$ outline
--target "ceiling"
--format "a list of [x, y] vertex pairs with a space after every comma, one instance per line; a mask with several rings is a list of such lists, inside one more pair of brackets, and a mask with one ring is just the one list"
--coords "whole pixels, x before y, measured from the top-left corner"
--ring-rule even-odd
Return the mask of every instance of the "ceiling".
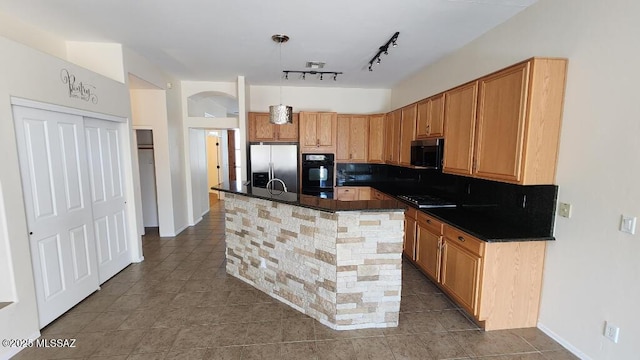
[[[319, 1], [297, 0], [85, 0], [0, 0], [0, 10], [62, 37], [67, 40], [120, 43], [156, 63], [180, 79], [202, 81], [235, 81], [238, 75], [244, 75], [248, 83], [256, 85], [277, 85], [281, 79], [281, 70], [305, 70], [306, 61], [326, 61], [325, 71], [344, 72], [334, 81], [331, 75], [321, 81], [312, 75], [303, 80], [292, 74], [282, 85], [381, 88], [388, 88], [419, 70], [469, 42], [534, 3], [536, 0], [325, 0]], [[372, 72], [368, 71], [368, 62], [396, 31], [400, 32], [397, 47], [389, 50]], [[292, 40], [282, 45], [282, 67], [279, 62], [279, 45], [271, 40], [271, 35], [280, 33], [288, 34]]]

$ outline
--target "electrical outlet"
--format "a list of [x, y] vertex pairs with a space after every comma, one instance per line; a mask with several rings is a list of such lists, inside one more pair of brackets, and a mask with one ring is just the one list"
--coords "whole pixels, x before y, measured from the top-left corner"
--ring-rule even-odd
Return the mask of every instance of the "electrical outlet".
[[625, 216], [624, 213], [621, 217], [620, 230], [621, 232], [625, 232], [631, 234], [635, 234], [636, 224], [637, 218], [635, 217], [629, 216]]
[[571, 217], [571, 212], [572, 208], [571, 204], [560, 202], [559, 201], [558, 208], [558, 215], [562, 217], [569, 218]]
[[608, 322], [605, 322], [604, 336], [610, 340], [615, 343], [618, 343], [619, 338], [620, 328]]

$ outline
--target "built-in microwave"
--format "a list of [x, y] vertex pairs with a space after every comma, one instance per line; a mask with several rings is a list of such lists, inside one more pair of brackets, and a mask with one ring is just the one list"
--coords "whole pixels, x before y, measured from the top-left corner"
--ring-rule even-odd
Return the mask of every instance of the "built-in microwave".
[[427, 168], [437, 169], [441, 169], [442, 165], [444, 148], [444, 139], [439, 138], [437, 139], [432, 139], [413, 141], [411, 143], [411, 165]]

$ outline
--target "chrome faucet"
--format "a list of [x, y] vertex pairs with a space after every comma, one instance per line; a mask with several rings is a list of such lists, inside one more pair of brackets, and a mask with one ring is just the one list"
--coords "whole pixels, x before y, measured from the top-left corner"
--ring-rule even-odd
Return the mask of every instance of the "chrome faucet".
[[284, 191], [283, 189], [284, 192], [288, 192], [287, 189], [286, 185], [283, 180], [273, 177], [275, 178], [270, 179], [267, 183], [265, 187], [270, 190], [272, 190], [273, 189], [269, 189], [269, 186], [272, 182], [277, 181], [281, 183], [283, 187]]

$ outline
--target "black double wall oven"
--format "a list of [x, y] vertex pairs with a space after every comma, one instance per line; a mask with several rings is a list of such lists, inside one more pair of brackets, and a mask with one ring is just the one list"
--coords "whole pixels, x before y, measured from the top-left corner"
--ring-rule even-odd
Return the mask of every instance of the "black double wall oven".
[[302, 154], [302, 175], [301, 190], [302, 194], [315, 196], [323, 198], [333, 199], [334, 183], [334, 154]]

